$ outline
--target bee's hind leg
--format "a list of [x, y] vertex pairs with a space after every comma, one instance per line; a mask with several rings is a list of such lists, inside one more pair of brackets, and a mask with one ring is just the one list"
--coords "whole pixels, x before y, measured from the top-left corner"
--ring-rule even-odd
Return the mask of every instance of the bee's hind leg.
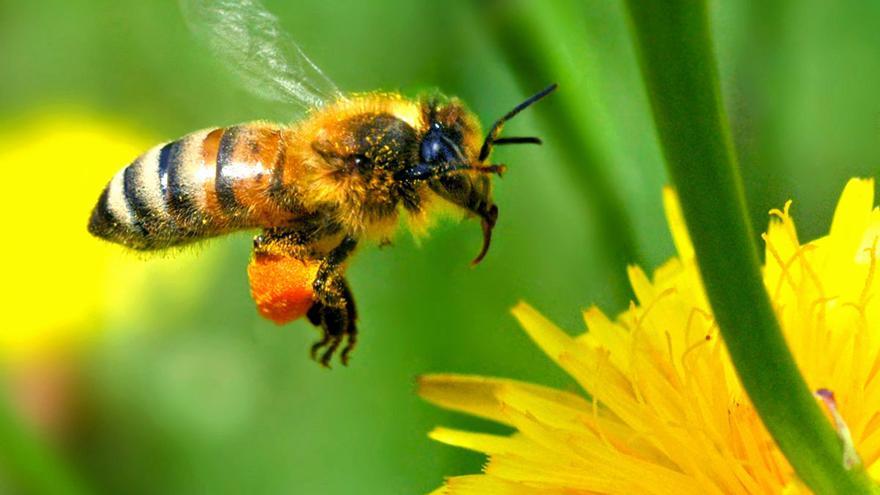
[[346, 315], [340, 314], [339, 308], [327, 306], [317, 301], [310, 309], [307, 315], [311, 323], [317, 326], [322, 330], [323, 334], [322, 338], [311, 346], [310, 353], [312, 359], [319, 361], [322, 366], [326, 367], [330, 367], [329, 362], [339, 346], [344, 336], [344, 326], [342, 323]]
[[[340, 358], [343, 364], [347, 366], [350, 354], [356, 344], [357, 338], [356, 318], [357, 316], [354, 301], [347, 283], [343, 278], [337, 278], [335, 290], [339, 295], [339, 305], [329, 306], [317, 300], [307, 313], [308, 320], [323, 331], [323, 336], [319, 341], [312, 345], [310, 352], [312, 358], [318, 360], [323, 366], [328, 367], [330, 361], [344, 339], [345, 343]], [[317, 353], [323, 349], [319, 360]]]
[[345, 305], [348, 321], [345, 334], [346, 338], [346, 343], [342, 350], [340, 358], [342, 363], [347, 366], [350, 355], [357, 343], [357, 313], [354, 300], [347, 282], [343, 278], [342, 283], [343, 297], [345, 301]]
[[322, 260], [313, 284], [316, 301], [320, 302], [326, 306], [345, 307], [343, 291], [347, 291], [347, 287], [342, 277], [341, 270], [343, 264], [357, 246], [357, 239], [347, 236]]

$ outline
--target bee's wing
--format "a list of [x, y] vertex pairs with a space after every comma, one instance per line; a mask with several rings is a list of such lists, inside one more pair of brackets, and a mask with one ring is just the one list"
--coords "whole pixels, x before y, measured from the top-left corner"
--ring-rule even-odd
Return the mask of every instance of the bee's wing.
[[252, 93], [271, 100], [296, 103], [306, 108], [317, 107], [343, 96], [335, 84], [311, 61], [293, 40], [284, 34], [276, 17], [267, 10], [259, 0], [180, 0], [181, 8], [190, 28], [214, 53], [224, 64], [228, 64]]

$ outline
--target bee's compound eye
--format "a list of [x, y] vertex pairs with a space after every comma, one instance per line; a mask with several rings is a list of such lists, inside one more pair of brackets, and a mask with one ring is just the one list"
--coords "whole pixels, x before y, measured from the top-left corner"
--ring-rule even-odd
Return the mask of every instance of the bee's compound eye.
[[429, 136], [422, 142], [421, 151], [422, 160], [427, 163], [432, 163], [438, 161], [437, 159], [441, 154], [441, 141], [433, 136]]
[[427, 163], [442, 163], [455, 161], [456, 157], [456, 153], [444, 139], [442, 131], [432, 125], [432, 129], [426, 134], [422, 141], [420, 148], [420, 153], [422, 162]]

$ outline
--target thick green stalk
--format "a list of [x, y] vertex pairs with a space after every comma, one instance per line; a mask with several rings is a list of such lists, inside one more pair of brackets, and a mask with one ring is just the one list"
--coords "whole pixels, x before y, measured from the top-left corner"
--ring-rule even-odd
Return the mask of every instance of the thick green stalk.
[[801, 376], [784, 339], [761, 278], [758, 256], [746, 210], [741, 182], [722, 106], [716, 65], [705, 0], [626, 0], [642, 71], [666, 163], [679, 195], [706, 291], [729, 352], [743, 385], [769, 431], [802, 480], [818, 494], [854, 494], [871, 492], [871, 483], [862, 469], [846, 470], [843, 465], [843, 448]]
[[[589, 94], [590, 88], [576, 73], [574, 63], [576, 59], [568, 51], [589, 50], [587, 46], [567, 47], [570, 40], [584, 41], [575, 34], [566, 35], [565, 29], [573, 24], [571, 17], [575, 12], [566, 12], [562, 4], [555, 2], [515, 1], [488, 1], [476, 3], [480, 17], [494, 37], [500, 50], [514, 69], [514, 73], [525, 93], [529, 93], [553, 83], [559, 83], [559, 90], [535, 107], [534, 111], [545, 118], [552, 140], [566, 144], [560, 150], [565, 154], [566, 170], [582, 191], [592, 211], [596, 211], [597, 234], [609, 264], [620, 267], [642, 262], [634, 235], [634, 230], [619, 189], [613, 182], [607, 171], [612, 164], [604, 148], [604, 143], [596, 120], [597, 106]], [[616, 299], [622, 305], [633, 297], [624, 277], [612, 281]]]
[[24, 493], [43, 495], [81, 495], [88, 493], [67, 465], [56, 455], [54, 451], [33, 433], [23, 423], [12, 409], [3, 391], [0, 391], [0, 476], [9, 481], [12, 486]]

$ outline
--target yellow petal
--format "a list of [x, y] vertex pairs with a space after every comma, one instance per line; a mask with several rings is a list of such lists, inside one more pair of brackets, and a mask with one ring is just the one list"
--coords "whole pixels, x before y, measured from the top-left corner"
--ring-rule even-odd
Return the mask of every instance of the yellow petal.
[[418, 393], [424, 399], [442, 407], [463, 412], [502, 423], [507, 424], [507, 419], [496, 395], [505, 388], [519, 388], [538, 396], [576, 407], [580, 399], [572, 394], [551, 388], [513, 380], [466, 375], [446, 374], [435, 374], [418, 377]]
[[461, 476], [450, 478], [447, 482], [446, 491], [438, 492], [445, 495], [572, 495], [587, 494], [581, 491], [551, 488], [544, 486], [533, 486], [523, 483], [508, 481], [493, 476]]
[[855, 256], [869, 222], [873, 205], [874, 187], [872, 179], [851, 179], [847, 184], [838, 202], [833, 218], [829, 236], [833, 243], [832, 249], [837, 250], [842, 256], [836, 257], [843, 263], [850, 261], [849, 256]]
[[629, 350], [631, 346], [631, 334], [626, 329], [612, 321], [598, 308], [594, 306], [583, 312], [583, 319], [589, 331], [576, 338], [578, 341], [591, 346], [600, 346], [608, 349], [615, 366], [625, 369], [629, 368]]
[[527, 442], [523, 442], [521, 438], [495, 435], [471, 432], [449, 428], [437, 427], [428, 434], [429, 438], [449, 445], [485, 453], [490, 455], [502, 453], [515, 452], [524, 448], [528, 448]]
[[523, 387], [505, 387], [496, 392], [498, 400], [505, 404], [528, 412], [551, 426], [573, 430], [588, 432], [586, 425], [591, 422], [593, 409], [592, 404], [581, 398], [571, 393], [568, 400], [562, 401], [543, 395], [535, 394]]
[[673, 239], [673, 241], [680, 258], [685, 259], [693, 258], [694, 254], [692, 245], [677, 195], [671, 187], [665, 187], [663, 190], [663, 200], [664, 208], [667, 220]]
[[560, 329], [547, 319], [531, 306], [521, 300], [512, 310], [513, 315], [515, 316], [526, 332], [533, 340], [550, 358], [559, 364], [559, 358], [566, 349], [574, 343], [573, 339], [566, 333]]
[[637, 300], [642, 306], [649, 304], [656, 296], [656, 290], [654, 286], [643, 270], [639, 267], [634, 265], [627, 266], [627, 272], [630, 283]]

